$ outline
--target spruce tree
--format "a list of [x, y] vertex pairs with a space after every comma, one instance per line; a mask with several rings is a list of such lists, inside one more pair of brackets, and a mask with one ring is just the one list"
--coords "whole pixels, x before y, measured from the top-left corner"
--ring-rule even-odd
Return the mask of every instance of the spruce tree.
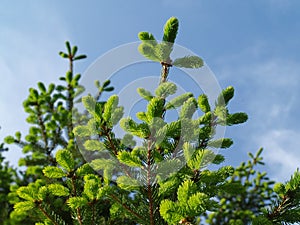
[[[220, 166], [224, 161], [224, 155], [213, 152], [214, 148], [227, 149], [234, 143], [230, 138], [215, 138], [217, 126], [231, 126], [246, 122], [247, 115], [241, 112], [231, 113], [228, 105], [234, 95], [234, 88], [230, 86], [222, 90], [214, 105], [209, 104], [208, 96], [202, 93], [194, 94], [190, 92], [174, 97], [178, 87], [173, 83], [168, 81], [173, 66], [195, 69], [203, 67], [203, 60], [197, 56], [185, 56], [175, 59], [171, 56], [178, 31], [179, 21], [173, 16], [164, 25], [162, 42], [157, 41], [152, 33], [144, 32], [138, 34], [141, 43], [138, 49], [144, 57], [161, 65], [161, 73], [160, 82], [153, 93], [141, 87], [137, 91], [147, 104], [144, 110], [137, 113], [135, 118], [123, 117], [124, 107], [119, 105], [119, 96], [112, 95], [104, 101], [100, 99], [104, 91], [111, 91], [110, 81], [96, 82], [98, 93], [81, 97], [84, 88], [79, 85], [80, 75], [74, 75], [73, 62], [86, 57], [77, 54], [77, 47], [66, 43], [67, 53], [59, 52], [62, 57], [68, 59], [69, 69], [65, 76], [60, 78], [64, 85], [51, 84], [47, 87], [43, 84], [38, 82], [38, 89], [31, 88], [29, 96], [24, 102], [25, 111], [29, 114], [27, 121], [32, 125], [24, 141], [19, 132], [6, 138], [6, 142], [18, 144], [27, 155], [20, 161], [20, 165], [25, 165], [28, 184], [17, 188], [10, 195], [14, 201], [14, 210], [11, 214], [12, 221], [24, 222], [29, 221], [38, 225], [47, 224], [141, 224], [149, 225], [168, 224], [279, 224], [300, 222], [300, 175], [298, 170], [286, 184], [275, 184], [267, 178], [266, 174], [256, 171], [254, 165], [263, 163], [260, 149], [256, 155], [249, 154], [252, 159], [236, 168], [229, 166]], [[167, 117], [170, 110], [178, 110], [178, 117], [168, 123]], [[120, 139], [114, 132], [114, 128], [119, 124], [125, 133]], [[76, 109], [75, 104], [78, 99], [84, 104], [85, 111], [81, 112]], [[211, 163], [218, 165], [216, 171], [206, 167]], [[92, 162], [84, 161], [87, 155]], [[196, 112], [202, 111], [200, 115], [196, 116]], [[142, 140], [139, 144], [136, 139]]]

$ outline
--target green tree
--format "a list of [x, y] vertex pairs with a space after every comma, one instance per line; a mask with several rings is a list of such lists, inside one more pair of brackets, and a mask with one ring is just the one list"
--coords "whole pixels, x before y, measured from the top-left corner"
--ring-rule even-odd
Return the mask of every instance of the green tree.
[[[16, 132], [14, 136], [7, 136], [4, 141], [9, 144], [16, 144], [21, 147], [24, 155], [19, 161], [19, 166], [26, 166], [26, 171], [22, 173], [18, 182], [14, 182], [11, 186], [11, 191], [9, 195], [9, 201], [13, 204], [21, 206], [25, 203], [20, 202], [20, 198], [23, 198], [19, 191], [25, 188], [28, 184], [28, 188], [36, 189], [50, 182], [42, 173], [43, 168], [50, 165], [57, 166], [57, 160], [54, 154], [59, 149], [64, 148], [71, 152], [73, 157], [75, 157], [74, 165], [78, 167], [84, 163], [84, 160], [78, 149], [74, 139], [72, 118], [78, 114], [84, 121], [85, 114], [79, 114], [74, 107], [84, 89], [78, 82], [81, 76], [80, 74], [74, 74], [74, 62], [86, 58], [86, 55], [77, 55], [78, 48], [75, 46], [71, 47], [70, 43], [66, 42], [67, 53], [59, 52], [60, 56], [68, 60], [69, 67], [65, 76], [59, 78], [63, 84], [56, 85], [52, 83], [47, 87], [41, 82], [38, 83], [38, 89], [30, 88], [28, 97], [23, 104], [25, 112], [28, 113], [27, 121], [30, 125], [29, 132], [23, 140], [20, 132]], [[52, 208], [57, 209], [58, 213], [55, 217], [62, 217], [71, 220], [71, 215], [63, 208], [64, 203], [63, 199], [58, 199], [49, 197], [43, 204], [38, 201], [34, 202], [38, 207], [28, 214], [26, 210], [14, 210], [10, 215], [9, 224], [31, 224], [43, 220], [43, 217], [52, 215]], [[110, 81], [106, 81], [103, 85], [96, 81], [99, 91], [96, 96], [99, 98], [103, 92], [114, 90], [109, 85]], [[61, 179], [59, 183], [65, 183]]]
[[[177, 92], [176, 84], [167, 81], [171, 67], [199, 68], [203, 66], [203, 60], [196, 56], [185, 56], [175, 59], [171, 57], [179, 25], [177, 18], [173, 17], [165, 23], [162, 42], [158, 42], [150, 32], [140, 32], [138, 36], [141, 41], [139, 48], [140, 53], [147, 58], [162, 65], [160, 83], [153, 93], [140, 87], [137, 91], [147, 104], [145, 110], [137, 113], [135, 118], [123, 118], [123, 106], [119, 106], [119, 99], [117, 95], [112, 95], [105, 101], [99, 101], [102, 92], [111, 90], [110, 81], [96, 82], [99, 91], [94, 98], [90, 95], [80, 98], [83, 88], [79, 84], [80, 75], [73, 75], [73, 62], [86, 57], [82, 55], [76, 56], [77, 47], [72, 47], [66, 42], [67, 53], [60, 52], [60, 56], [69, 60], [69, 69], [65, 77], [60, 78], [65, 85], [50, 84], [47, 89], [44, 84], [38, 82], [38, 89], [30, 89], [30, 95], [24, 103], [25, 111], [29, 113], [27, 121], [33, 125], [23, 141], [18, 131], [14, 137], [10, 136], [6, 138], [6, 142], [20, 145], [27, 156], [20, 160], [20, 165], [27, 166], [26, 174], [29, 184], [20, 187], [11, 193], [15, 203], [11, 218], [20, 222], [29, 221], [39, 224], [161, 224], [197, 224], [206, 222], [210, 224], [278, 224], [299, 222], [300, 176], [298, 170], [286, 184], [276, 184], [272, 189], [273, 181], [269, 181], [265, 174], [255, 170], [254, 165], [263, 163], [260, 149], [256, 155], [249, 154], [252, 159], [236, 168], [229, 166], [220, 166], [215, 170], [206, 169], [209, 163], [219, 164], [225, 161], [223, 155], [214, 153], [211, 148], [229, 148], [234, 142], [229, 138], [215, 139], [217, 126], [230, 126], [243, 123], [247, 120], [247, 115], [241, 112], [231, 113], [228, 106], [234, 95], [234, 88], [230, 86], [224, 89], [220, 94], [214, 105], [210, 105], [206, 95], [200, 93], [196, 96], [191, 93], [185, 93], [176, 97], [170, 97]], [[167, 111], [178, 110], [178, 117], [171, 122], [167, 122]], [[87, 110], [82, 113], [78, 112], [73, 105], [80, 99]], [[118, 139], [113, 130], [118, 123], [126, 133]], [[88, 154], [92, 161], [88, 164], [82, 156], [81, 148], [85, 149], [84, 154]], [[201, 116], [195, 117], [195, 113], [202, 111]], [[142, 140], [141, 145], [136, 142], [136, 138]], [[75, 117], [78, 125], [72, 125]]]
[[5, 224], [5, 222], [9, 216], [10, 213], [13, 209], [13, 205], [9, 203], [8, 195], [10, 192], [10, 186], [14, 183], [12, 182], [16, 182], [18, 176], [16, 170], [10, 166], [8, 162], [5, 161], [5, 157], [1, 154], [9, 149], [5, 147], [3, 143], [1, 144], [0, 145], [0, 206], [1, 204], [0, 213], [0, 224]]
[[206, 223], [214, 225], [231, 224], [250, 224], [255, 217], [260, 214], [262, 209], [271, 205], [272, 201], [276, 200], [276, 195], [274, 192], [272, 187], [275, 182], [270, 180], [267, 176], [266, 172], [260, 173], [255, 167], [258, 165], [264, 165], [263, 159], [261, 155], [263, 150], [262, 148], [254, 155], [249, 152], [250, 159], [247, 163], [243, 162], [240, 166], [236, 167], [232, 176], [226, 180], [229, 189], [224, 192], [219, 192], [217, 195], [219, 206], [218, 210], [207, 215]]

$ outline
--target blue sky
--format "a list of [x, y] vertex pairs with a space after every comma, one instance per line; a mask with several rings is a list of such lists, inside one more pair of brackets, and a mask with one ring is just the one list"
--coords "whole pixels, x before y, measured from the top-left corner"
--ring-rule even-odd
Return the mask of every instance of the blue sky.
[[[79, 47], [80, 52], [87, 54], [89, 58], [76, 65], [77, 72], [84, 72], [93, 61], [109, 50], [123, 44], [137, 41], [137, 33], [144, 30], [151, 31], [158, 39], [162, 34], [162, 26], [169, 17], [176, 16], [181, 21], [177, 43], [188, 48], [202, 57], [214, 73], [222, 87], [233, 85], [236, 91], [236, 95], [230, 106], [231, 111], [246, 111], [250, 120], [245, 124], [226, 129], [226, 136], [232, 137], [235, 142], [231, 149], [224, 151], [228, 164], [238, 165], [242, 160], [247, 160], [247, 152], [254, 152], [262, 146], [265, 150], [263, 155], [268, 165], [263, 169], [269, 172], [270, 177], [285, 181], [295, 169], [300, 166], [300, 121], [298, 117], [300, 91], [300, 0], [257, 0], [247, 1], [233, 0], [221, 1], [187, 0], [183, 1], [175, 0], [147, 1], [140, 0], [116, 1], [57, 1], [29, 1], [4, 0], [0, 9], [0, 75], [2, 83], [0, 93], [0, 126], [0, 139], [19, 130], [26, 133], [27, 125], [25, 121], [26, 115], [23, 111], [22, 103], [27, 95], [29, 87], [35, 86], [39, 80], [46, 83], [57, 82], [59, 76], [63, 75], [67, 68], [66, 62], [60, 59], [57, 53], [64, 48], [64, 42], [68, 40]], [[11, 147], [11, 151], [6, 155], [15, 165], [21, 153], [17, 148]]]

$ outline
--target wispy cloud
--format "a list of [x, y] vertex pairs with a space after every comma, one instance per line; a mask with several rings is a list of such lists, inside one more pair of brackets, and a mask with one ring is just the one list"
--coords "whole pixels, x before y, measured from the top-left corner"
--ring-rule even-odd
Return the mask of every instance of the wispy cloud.
[[300, 78], [300, 66], [295, 62], [286, 61], [283, 59], [272, 59], [265, 62], [260, 62], [250, 65], [248, 69], [244, 68], [240, 71], [244, 80], [240, 81], [242, 88], [248, 89], [244, 98], [249, 100], [247, 105], [248, 110], [254, 115], [263, 120], [263, 125], [265, 128], [267, 124], [270, 126], [284, 126], [286, 120], [295, 119], [291, 114], [291, 109], [295, 108], [299, 104], [297, 100], [300, 96], [299, 90]]
[[300, 153], [299, 149], [300, 143], [300, 132], [295, 131], [291, 130], [287, 130], [281, 129], [283, 130], [271, 130], [264, 134], [256, 140], [266, 149], [264, 153], [264, 157], [267, 163], [271, 170], [270, 176], [274, 179], [282, 181], [287, 181], [297, 168], [300, 168]]
[[300, 66], [298, 62], [286, 59], [283, 54], [282, 58], [276, 57], [266, 57], [262, 42], [258, 46], [254, 46], [238, 54], [227, 57], [227, 59], [222, 61], [219, 65], [224, 65], [219, 74], [222, 83], [233, 83], [236, 89], [236, 99], [230, 107], [246, 112], [249, 116], [249, 120], [242, 131], [235, 135], [238, 137], [243, 135], [243, 143], [238, 143], [239, 147], [247, 150], [259, 147], [264, 147], [264, 157], [270, 176], [275, 179], [283, 181], [287, 180], [300, 165], [300, 153], [299, 149], [300, 143], [300, 123], [298, 115], [300, 92]]
[[238, 54], [225, 57], [218, 63], [220, 68], [217, 75], [220, 79], [220, 83], [231, 83], [237, 88], [237, 97], [243, 102], [239, 102], [240, 106], [254, 117], [263, 120], [263, 125], [265, 128], [267, 124], [271, 126], [280, 125], [284, 126], [286, 120], [296, 119], [291, 111], [298, 107], [300, 95], [300, 66], [298, 62], [284, 58], [284, 56], [280, 58], [278, 57], [260, 58], [266, 53], [261, 50], [263, 45], [259, 44], [258, 46], [254, 46]]

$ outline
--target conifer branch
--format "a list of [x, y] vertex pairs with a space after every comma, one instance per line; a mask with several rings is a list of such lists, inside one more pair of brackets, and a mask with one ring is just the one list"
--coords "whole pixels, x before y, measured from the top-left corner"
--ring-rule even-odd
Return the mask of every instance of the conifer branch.
[[122, 205], [123, 208], [127, 210], [127, 211], [133, 215], [138, 219], [140, 220], [144, 220], [144, 218], [139, 214], [133, 210], [128, 206], [121, 201], [117, 196], [113, 194], [109, 194], [110, 197], [112, 198], [121, 205]]
[[150, 221], [150, 225], [154, 225], [154, 208], [153, 210], [154, 205], [152, 191], [152, 173], [151, 169], [152, 161], [152, 153], [151, 155], [152, 149], [152, 142], [151, 137], [149, 141], [148, 139], [147, 160], [147, 189], [149, 204], [149, 209]]
[[92, 224], [95, 224], [96, 217], [95, 212], [95, 205], [93, 202], [92, 207]]
[[47, 211], [43, 209], [43, 208], [39, 203], [38, 208], [41, 212], [42, 212], [44, 216], [48, 219], [55, 225], [59, 225], [47, 212]]
[[[67, 110], [71, 113], [72, 113], [74, 101], [74, 90], [71, 84], [69, 83], [68, 82], [67, 89]], [[68, 134], [68, 138], [72, 139], [74, 137], [73, 132], [73, 125], [72, 120], [70, 120], [67, 126]], [[73, 76], [73, 57], [71, 54], [69, 57], [69, 70], [72, 76]]]
[[[114, 143], [113, 139], [111, 138], [110, 133], [111, 131], [109, 129], [108, 130], [106, 126], [103, 126], [102, 128], [104, 131], [104, 133], [103, 133], [107, 139], [109, 143], [114, 155], [115, 155], [115, 158], [118, 154], [118, 150]], [[120, 164], [123, 170], [126, 174], [127, 176], [132, 177], [126, 167], [122, 164]]]
[[37, 110], [38, 122], [41, 129], [41, 132], [42, 136], [45, 146], [46, 153], [49, 154], [48, 151], [48, 139], [47, 137], [45, 125], [42, 117], [42, 112], [41, 112], [39, 103], [38, 102], [36, 108]]
[[[73, 192], [73, 196], [76, 197], [77, 197], [76, 179], [76, 178], [75, 174], [72, 174], [71, 177], [71, 181]], [[82, 219], [81, 211], [79, 207], [76, 210], [76, 216], [79, 223], [81, 225], [83, 224]]]
[[268, 213], [267, 216], [272, 222], [273, 220], [278, 218], [284, 211], [286, 206], [287, 206], [287, 204], [290, 199], [290, 197], [288, 196], [283, 196], [282, 201], [279, 205], [272, 210], [272, 212]]
[[172, 67], [172, 64], [167, 62], [161, 62], [162, 67], [161, 72], [161, 77], [160, 84], [161, 84], [167, 81], [167, 79], [169, 72], [170, 67]]

